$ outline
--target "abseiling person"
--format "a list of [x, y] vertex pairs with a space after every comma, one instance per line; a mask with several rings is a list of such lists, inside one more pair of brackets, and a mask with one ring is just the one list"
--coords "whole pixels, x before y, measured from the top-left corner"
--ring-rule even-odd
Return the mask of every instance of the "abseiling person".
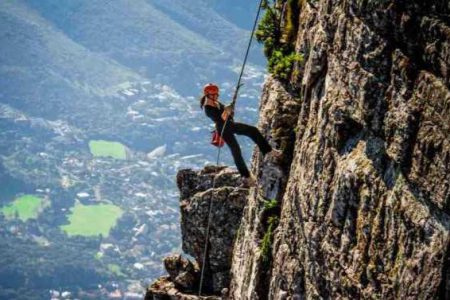
[[226, 123], [222, 138], [228, 146], [231, 151], [234, 161], [239, 172], [243, 179], [244, 186], [250, 187], [255, 185], [255, 177], [250, 173], [242, 156], [240, 146], [234, 135], [236, 134], [246, 136], [252, 139], [254, 143], [258, 146], [263, 156], [268, 155], [277, 160], [281, 159], [282, 155], [281, 151], [273, 148], [271, 146], [256, 127], [247, 124], [236, 122], [233, 119], [234, 113], [233, 106], [230, 105], [226, 106], [219, 101], [219, 88], [216, 84], [210, 83], [204, 86], [203, 91], [203, 95], [200, 100], [200, 107], [204, 109], [205, 113], [215, 124], [216, 130], [220, 135], [222, 133], [223, 127]]

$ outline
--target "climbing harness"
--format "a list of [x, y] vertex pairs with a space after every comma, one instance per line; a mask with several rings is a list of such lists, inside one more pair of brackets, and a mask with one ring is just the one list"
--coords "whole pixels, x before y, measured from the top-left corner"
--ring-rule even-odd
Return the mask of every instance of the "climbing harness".
[[[231, 104], [233, 110], [237, 99], [240, 87], [243, 85], [241, 82], [244, 71], [247, 61], [254, 34], [255, 34], [256, 28], [261, 10], [262, 8], [263, 0], [260, 0], [256, 16], [254, 22], [249, 41], [240, 73], [236, 87], [234, 93]], [[205, 238], [205, 243], [201, 271], [199, 290], [198, 295], [201, 296], [202, 289], [203, 283], [205, 266], [206, 260], [206, 256], [208, 248], [208, 244], [210, 228], [212, 207], [212, 197], [210, 197], [209, 205], [208, 220], [206, 233]], [[221, 131], [219, 137], [221, 140], [228, 122], [229, 118], [227, 118]], [[221, 151], [221, 147], [219, 147], [218, 150], [216, 165], [219, 165], [220, 155]], [[213, 179], [213, 184], [212, 188], [215, 188], [216, 179]]]
[[213, 130], [215, 131], [212, 131], [211, 144], [215, 146], [220, 148], [224, 146], [225, 142], [224, 140], [217, 130]]

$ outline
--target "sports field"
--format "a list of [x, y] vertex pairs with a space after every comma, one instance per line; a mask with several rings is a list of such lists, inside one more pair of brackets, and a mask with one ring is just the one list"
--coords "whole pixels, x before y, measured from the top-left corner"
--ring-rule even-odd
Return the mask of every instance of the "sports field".
[[121, 266], [119, 266], [115, 264], [108, 264], [108, 268], [111, 272], [112, 273], [118, 276], [122, 276], [123, 277], [127, 275], [123, 273], [120, 267]]
[[31, 195], [25, 195], [16, 199], [10, 204], [2, 208], [1, 207], [1, 211], [5, 216], [7, 218], [13, 218], [17, 215], [20, 220], [25, 221], [33, 218], [37, 218], [41, 209], [43, 205], [43, 201], [41, 198]]
[[122, 144], [118, 142], [107, 141], [103, 140], [93, 140], [89, 142], [89, 147], [92, 154], [93, 155], [97, 157], [112, 157], [118, 159], [126, 159], [126, 147]]
[[66, 232], [70, 236], [78, 235], [85, 236], [94, 236], [101, 235], [104, 237], [108, 236], [111, 229], [116, 225], [117, 221], [122, 215], [123, 211], [120, 207], [110, 204], [85, 205], [78, 203], [70, 209], [71, 213], [68, 217], [69, 223], [70, 224], [61, 226], [61, 229]]

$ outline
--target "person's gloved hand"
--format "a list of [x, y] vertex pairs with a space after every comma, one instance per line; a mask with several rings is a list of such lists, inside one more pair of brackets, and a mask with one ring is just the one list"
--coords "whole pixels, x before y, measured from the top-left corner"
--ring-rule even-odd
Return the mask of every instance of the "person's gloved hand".
[[221, 117], [224, 121], [228, 119], [228, 117], [233, 117], [234, 115], [234, 107], [231, 105], [227, 105], [229, 106], [225, 106], [224, 111], [221, 116]]

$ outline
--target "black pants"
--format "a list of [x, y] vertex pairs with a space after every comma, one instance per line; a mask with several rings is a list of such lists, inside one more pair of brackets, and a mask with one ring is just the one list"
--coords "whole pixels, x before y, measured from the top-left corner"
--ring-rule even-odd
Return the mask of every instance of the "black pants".
[[[242, 156], [241, 150], [239, 145], [234, 134], [244, 135], [252, 139], [258, 146], [263, 155], [264, 155], [272, 150], [272, 148], [267, 141], [256, 127], [241, 123], [230, 121], [228, 121], [223, 134], [223, 138], [230, 149], [232, 154], [233, 158], [238, 170], [242, 177], [249, 177], [250, 173], [248, 169]], [[218, 125], [216, 127], [220, 134], [223, 126]]]

